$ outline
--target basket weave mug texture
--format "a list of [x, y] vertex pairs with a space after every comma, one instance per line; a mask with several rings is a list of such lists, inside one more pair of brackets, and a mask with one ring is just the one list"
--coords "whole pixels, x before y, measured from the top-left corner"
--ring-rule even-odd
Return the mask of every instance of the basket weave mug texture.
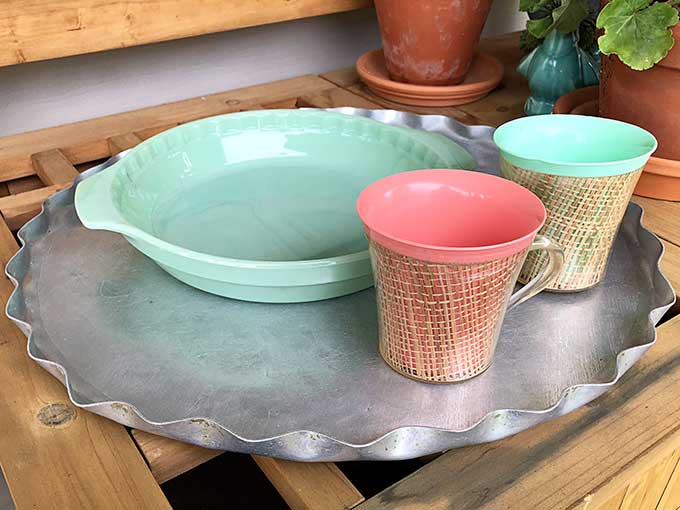
[[[545, 290], [569, 292], [583, 290], [595, 286], [603, 278], [616, 234], [641, 173], [641, 169], [619, 175], [600, 177], [576, 177], [546, 174], [520, 168], [501, 158], [501, 175], [527, 188], [540, 198], [547, 210], [546, 222], [540, 233], [549, 237], [564, 249], [565, 263], [561, 274]], [[545, 252], [531, 252], [527, 257], [518, 279], [522, 284], [530, 281], [549, 260]]]
[[[432, 169], [394, 174], [373, 183], [363, 190], [357, 202], [357, 210], [366, 231], [375, 282], [378, 314], [379, 352], [388, 365], [402, 375], [427, 383], [450, 383], [474, 377], [490, 367], [506, 311], [541, 292], [560, 271], [563, 263], [563, 250], [550, 239], [537, 233], [546, 220], [546, 210], [539, 198], [524, 187], [497, 176], [462, 170]], [[550, 253], [549, 263], [530, 283], [513, 293], [514, 284], [528, 252], [538, 250]]]
[[523, 250], [510, 256], [481, 263], [461, 264], [428, 262], [397, 253], [375, 242], [370, 240], [371, 257], [375, 278], [379, 320], [379, 351], [384, 360], [398, 372], [418, 380], [441, 383], [465, 380], [482, 373], [491, 363], [510, 296], [528, 249]]

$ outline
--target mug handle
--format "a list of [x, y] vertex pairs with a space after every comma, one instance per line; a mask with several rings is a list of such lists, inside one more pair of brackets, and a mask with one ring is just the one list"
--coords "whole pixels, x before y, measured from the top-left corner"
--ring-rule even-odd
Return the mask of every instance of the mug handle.
[[563, 249], [549, 238], [543, 235], [537, 235], [530, 247], [528, 251], [540, 250], [544, 250], [548, 252], [549, 257], [548, 264], [542, 269], [538, 275], [510, 297], [508, 308], [509, 310], [529, 299], [544, 290], [562, 270], [564, 265], [564, 254]]

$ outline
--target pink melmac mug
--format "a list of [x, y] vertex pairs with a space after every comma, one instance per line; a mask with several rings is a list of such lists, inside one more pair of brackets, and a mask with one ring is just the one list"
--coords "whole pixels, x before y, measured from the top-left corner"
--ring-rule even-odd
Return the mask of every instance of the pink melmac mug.
[[[465, 380], [481, 373], [490, 365], [506, 311], [542, 291], [560, 273], [564, 260], [562, 249], [546, 237], [537, 234], [546, 221], [546, 211], [539, 198], [526, 189], [508, 180], [477, 172], [458, 170], [435, 169], [414, 171], [391, 175], [368, 186], [359, 196], [357, 208], [368, 238], [375, 279], [379, 321], [379, 349], [384, 360], [399, 373], [421, 381], [440, 383]], [[516, 293], [511, 294], [527, 254], [530, 250], [547, 250], [550, 262], [543, 271]]]

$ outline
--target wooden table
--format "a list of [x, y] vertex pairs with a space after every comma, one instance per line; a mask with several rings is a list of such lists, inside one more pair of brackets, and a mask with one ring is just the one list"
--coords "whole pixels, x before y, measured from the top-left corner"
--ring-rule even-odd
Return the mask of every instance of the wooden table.
[[[658, 342], [612, 391], [590, 404], [562, 418], [501, 441], [457, 450], [433, 457], [411, 475], [367, 501], [335, 464], [303, 464], [256, 457], [257, 463], [292, 509], [387, 509], [526, 510], [530, 509], [669, 510], [680, 508], [680, 404], [680, 318], [675, 317], [658, 328]], [[26, 357], [26, 338], [3, 316], [0, 321], [0, 461], [18, 508], [103, 509], [167, 509], [168, 503], [159, 484], [219, 454], [124, 427], [72, 406], [62, 385]], [[54, 191], [68, 185], [77, 172], [152, 135], [180, 123], [220, 113], [261, 108], [275, 108], [351, 106], [373, 108], [405, 108], [372, 96], [360, 84], [353, 70], [341, 70], [317, 76], [306, 76], [0, 139], [0, 261], [4, 265], [18, 248], [13, 232], [38, 211], [41, 202]], [[413, 112], [446, 114], [467, 123], [497, 125], [520, 115], [527, 92], [525, 81], [513, 70], [519, 59], [516, 36], [484, 41], [483, 49], [498, 56], [507, 65], [503, 85], [483, 101], [455, 108], [406, 108]], [[667, 251], [661, 266], [675, 287], [680, 289], [680, 204], [635, 198], [646, 209], [644, 223], [664, 239]], [[0, 295], [4, 304], [13, 288], [9, 281], [1, 280]]]

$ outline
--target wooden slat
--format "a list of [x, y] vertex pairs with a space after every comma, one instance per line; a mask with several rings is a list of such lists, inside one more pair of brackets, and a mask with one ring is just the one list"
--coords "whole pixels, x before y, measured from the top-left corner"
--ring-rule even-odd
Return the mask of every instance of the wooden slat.
[[146, 460], [156, 481], [161, 484], [192, 469], [205, 462], [214, 458], [223, 453], [219, 450], [213, 450], [170, 439], [138, 430], [131, 430], [132, 435], [136, 443]]
[[71, 184], [62, 184], [60, 185], [54, 185], [33, 190], [16, 195], [12, 195], [0, 198], [0, 213], [11, 230], [17, 230], [25, 223], [40, 212], [43, 202], [52, 194], [70, 185]]
[[46, 151], [34, 154], [31, 157], [36, 173], [42, 182], [47, 186], [71, 183], [79, 175], [78, 172], [71, 162], [65, 157], [61, 150], [57, 149], [51, 149]]
[[[253, 458], [293, 510], [304, 509], [339, 509], [350, 508], [363, 501], [363, 497], [339, 469], [333, 464], [314, 463], [304, 464], [263, 457], [253, 456]], [[223, 453], [222, 451], [207, 449], [133, 429], [132, 435], [158, 483], [163, 483]]]
[[68, 160], [75, 164], [101, 159], [111, 156], [107, 140], [112, 137], [132, 132], [143, 139], [177, 124], [209, 116], [243, 110], [254, 104], [264, 104], [281, 102], [309, 94], [319, 94], [335, 86], [318, 76], [309, 75], [177, 102], [36, 131], [0, 138], [0, 182], [35, 174], [30, 155], [34, 153], [59, 148]]
[[680, 463], [677, 463], [659, 503], [657, 506], [656, 510], [677, 510], [680, 506]]
[[301, 96], [296, 105], [300, 107], [331, 108], [341, 106], [345, 106], [358, 108], [377, 109], [383, 108], [382, 106], [361, 96], [340, 88], [332, 88], [320, 93], [314, 94], [310, 94]]
[[370, 0], [203, 0], [199, 2], [182, 0], [4, 0], [0, 17], [0, 66], [114, 49], [223, 31], [362, 8], [370, 5]]
[[656, 510], [658, 504], [669, 482], [671, 476], [680, 459], [680, 450], [675, 450], [669, 455], [645, 473], [632, 481], [628, 487], [618, 510]]
[[109, 150], [112, 156], [124, 151], [130, 149], [134, 147], [142, 141], [140, 137], [133, 133], [126, 133], [119, 135], [115, 135], [109, 138], [108, 137], [108, 142]]
[[529, 508], [559, 510], [594, 509], [608, 501], [632, 480], [680, 447], [680, 400], [676, 397], [680, 383], [680, 317], [676, 317], [658, 328], [658, 342], [614, 388], [595, 402], [561, 418], [499, 442], [450, 451], [404, 480], [361, 505], [361, 509], [436, 508], [524, 510]]
[[[84, 508], [103, 509], [169, 510], [169, 504], [124, 427], [85, 411], [75, 409], [70, 403], [64, 387], [26, 355], [26, 338], [3, 314], [0, 318], [0, 357], [2, 364], [0, 379], [0, 453], [3, 469], [18, 509], [47, 509], [80, 510]], [[8, 227], [0, 219], [0, 263], [3, 267], [18, 247]], [[7, 279], [0, 279], [1, 306], [4, 307], [13, 287]]]
[[627, 487], [625, 487], [621, 490], [602, 505], [599, 506], [596, 510], [620, 510], [620, 507], [625, 497], [627, 491]]
[[643, 219], [644, 223], [659, 236], [677, 245], [680, 245], [680, 202], [672, 202], [657, 200], [636, 196], [632, 199], [637, 203], [642, 206], [645, 212]]
[[154, 126], [147, 128], [139, 129], [134, 132], [135, 135], [141, 139], [144, 140], [173, 127], [177, 126], [180, 123], [176, 122], [166, 124], [162, 124], [158, 126]]
[[8, 193], [14, 195], [44, 187], [46, 185], [36, 176], [29, 176], [13, 180], [6, 183], [1, 183], [7, 187]]
[[341, 510], [353, 508], [364, 500], [362, 495], [339, 469], [334, 463], [299, 463], [258, 456], [253, 456], [253, 458], [292, 510]]

